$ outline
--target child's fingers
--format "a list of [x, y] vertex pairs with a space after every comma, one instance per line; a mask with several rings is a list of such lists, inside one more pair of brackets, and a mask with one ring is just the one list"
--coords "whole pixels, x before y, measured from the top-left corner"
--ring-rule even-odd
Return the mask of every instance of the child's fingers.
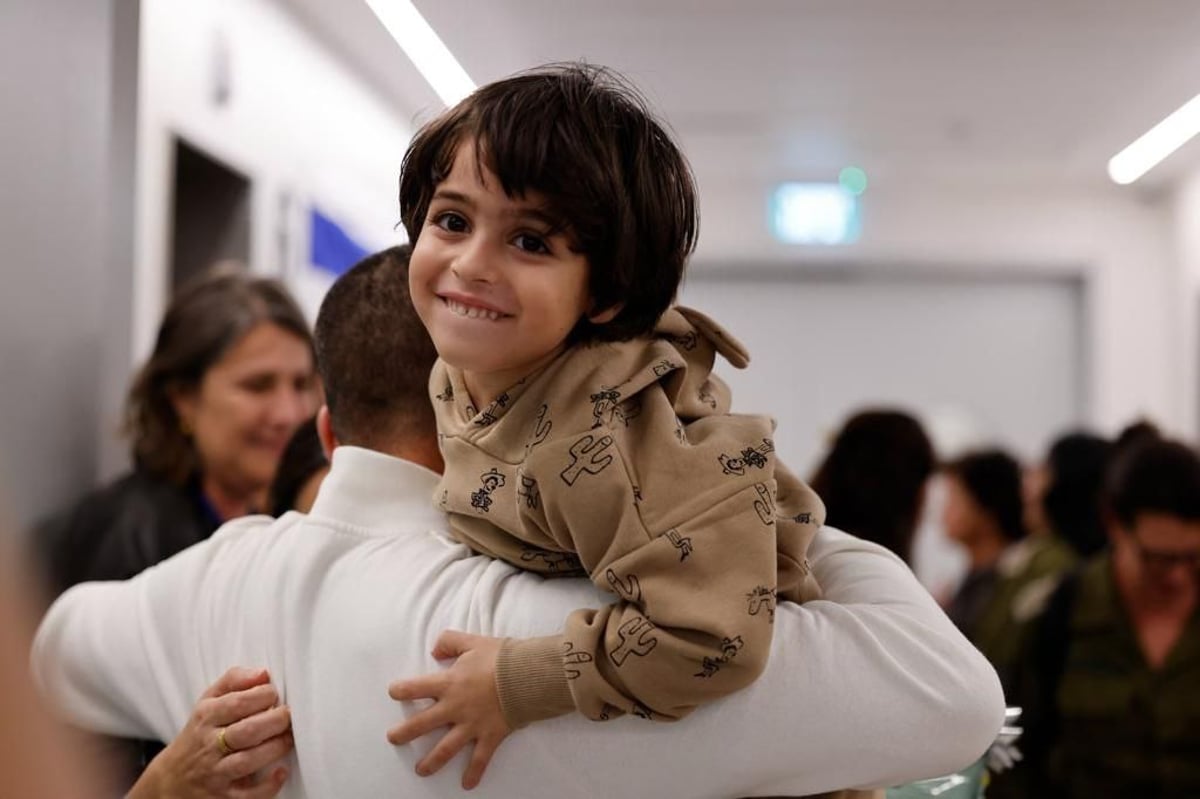
[[418, 763], [416, 770], [418, 775], [427, 776], [437, 773], [460, 751], [469, 743], [470, 739], [469, 735], [461, 725], [452, 728], [438, 743], [430, 753]]
[[439, 703], [418, 713], [410, 718], [388, 730], [387, 737], [390, 743], [397, 746], [409, 743], [440, 728], [451, 724], [450, 712], [446, 710], [443, 704]]
[[388, 693], [391, 698], [398, 701], [407, 701], [440, 697], [444, 692], [447, 682], [446, 674], [429, 674], [420, 677], [395, 681], [389, 684]]
[[484, 773], [498, 746], [499, 742], [486, 738], [481, 738], [476, 741], [471, 758], [462, 780], [462, 787], [467, 790], [471, 790], [479, 785]]
[[446, 630], [440, 634], [435, 644], [432, 654], [435, 659], [442, 660], [458, 657], [472, 648], [471, 644], [475, 636], [457, 630]]

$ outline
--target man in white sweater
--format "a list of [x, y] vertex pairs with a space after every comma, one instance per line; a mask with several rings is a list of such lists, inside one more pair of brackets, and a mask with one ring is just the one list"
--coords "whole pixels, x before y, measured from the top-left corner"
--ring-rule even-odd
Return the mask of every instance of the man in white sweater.
[[[210, 539], [126, 582], [82, 584], [57, 600], [38, 630], [33, 663], [41, 684], [75, 724], [107, 734], [168, 740], [185, 725], [196, 697], [233, 662], [265, 666], [291, 711], [295, 750], [284, 795], [299, 797], [447, 796], [457, 794], [462, 763], [425, 779], [414, 774], [415, 765], [434, 742], [392, 748], [384, 732], [416, 708], [388, 700], [387, 686], [393, 679], [437, 669], [429, 652], [439, 632], [451, 628], [489, 635], [532, 636], [552, 633], [573, 609], [608, 601], [584, 580], [546, 580], [472, 553], [445, 536], [446, 521], [430, 504], [439, 459], [423, 384], [410, 378], [428, 369], [432, 354], [404, 295], [403, 252], [388, 251], [357, 266], [330, 291], [317, 324], [318, 359], [327, 384], [328, 409], [319, 420], [324, 440], [333, 446], [332, 466], [309, 516], [250, 517], [227, 524]], [[489, 768], [484, 786], [489, 796], [717, 797], [814, 793], [848, 786], [892, 784], [955, 770], [982, 754], [1001, 724], [1002, 700], [994, 671], [954, 628], [900, 561], [882, 549], [826, 528], [818, 536], [810, 557], [827, 600], [777, 608], [775, 644], [766, 671], [751, 687], [671, 725], [630, 717], [599, 724], [568, 715], [514, 735]]]

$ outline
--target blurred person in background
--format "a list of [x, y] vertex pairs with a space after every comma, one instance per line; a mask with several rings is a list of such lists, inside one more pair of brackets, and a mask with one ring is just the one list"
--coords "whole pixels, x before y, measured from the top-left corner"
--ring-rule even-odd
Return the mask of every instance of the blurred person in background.
[[1017, 774], [1028, 781], [1026, 795], [1033, 797], [1151, 797], [1171, 799], [1200, 796], [1200, 528], [1200, 459], [1190, 447], [1155, 436], [1144, 436], [1117, 454], [1105, 481], [1105, 520], [1111, 545], [1064, 579], [1035, 623], [1020, 671], [1020, 698], [1025, 708], [1023, 746], [1026, 762]]
[[1124, 427], [1116, 436], [1113, 442], [1113, 456], [1115, 457], [1134, 445], [1144, 441], [1162, 439], [1163, 435], [1157, 426], [1147, 418], [1139, 418]]
[[[229, 270], [211, 273], [182, 288], [168, 305], [152, 354], [134, 378], [126, 403], [125, 430], [131, 441], [132, 472], [89, 494], [64, 513], [41, 526], [33, 542], [43, 555], [53, 595], [83, 581], [126, 579], [208, 537], [225, 521], [266, 509], [267, 492], [286, 444], [299, 424], [316, 412], [313, 342], [304, 316], [288, 292], [277, 281]], [[110, 762], [120, 787], [128, 788], [159, 745], [109, 740], [101, 757]]]
[[321, 445], [314, 416], [299, 426], [285, 448], [269, 491], [268, 507], [270, 515], [278, 517], [291, 510], [307, 513], [311, 508], [322, 480], [329, 470], [329, 462]]
[[856, 536], [883, 545], [911, 564], [912, 542], [924, 502], [926, 482], [935, 470], [936, 460], [930, 439], [918, 421], [907, 413], [889, 409], [871, 409], [852, 414], [834, 437], [831, 448], [811, 479], [809, 484], [825, 502], [828, 524]]
[[[987, 654], [1000, 673], [1009, 705], [1020, 705], [1018, 675], [1022, 653], [1032, 632], [1032, 621], [1044, 608], [1052, 592], [1080, 559], [1092, 556], [1108, 544], [1102, 511], [1103, 482], [1112, 447], [1109, 441], [1090, 433], [1074, 432], [1060, 436], [1051, 444], [1044, 461], [1026, 469], [1023, 481], [1027, 537], [1009, 547], [997, 563], [998, 579], [992, 601], [991, 629], [986, 644]], [[996, 774], [988, 790], [989, 799], [1019, 799], [1026, 795], [1019, 773], [1005, 772]], [[1019, 741], [1018, 748], [1025, 752], [1026, 745]]]
[[302, 313], [278, 281], [228, 271], [205, 277], [183, 288], [171, 301], [159, 330], [153, 352], [133, 381], [125, 409], [125, 433], [130, 437], [133, 471], [115, 482], [91, 493], [40, 529], [36, 544], [45, 551], [54, 593], [86, 580], [125, 579], [210, 535], [222, 522], [266, 508], [266, 494], [286, 445], [297, 427], [316, 410], [312, 337]]
[[1102, 516], [1101, 499], [1104, 475], [1114, 446], [1104, 438], [1085, 432], [1074, 432], [1059, 437], [1051, 446], [1043, 463], [1026, 472], [1026, 521], [1030, 534], [1031, 559], [1036, 560], [1040, 557], [1046, 561], [1046, 571], [1061, 571], [1070, 566], [1076, 556], [1087, 558], [1105, 548], [1108, 539]]
[[1000, 583], [997, 589], [997, 601], [1008, 608], [1006, 654], [1007, 663], [1018, 655], [1028, 622], [1043, 609], [1046, 601], [1064, 574], [1076, 565], [1081, 558], [1088, 558], [1106, 547], [1108, 539], [1102, 512], [1103, 481], [1112, 448], [1111, 442], [1090, 433], [1076, 432], [1063, 435], [1053, 442], [1044, 461], [1026, 470], [1024, 477], [1025, 521], [1029, 535], [1008, 550], [998, 563]]
[[997, 591], [1001, 582], [1000, 563], [1007, 552], [1025, 537], [1020, 466], [1012, 456], [997, 449], [969, 453], [943, 466], [945, 497], [943, 524], [947, 536], [965, 548], [969, 560], [968, 573], [948, 604], [947, 613], [965, 634], [991, 661], [1006, 685], [1006, 671], [1013, 665], [1007, 654], [1007, 608]]

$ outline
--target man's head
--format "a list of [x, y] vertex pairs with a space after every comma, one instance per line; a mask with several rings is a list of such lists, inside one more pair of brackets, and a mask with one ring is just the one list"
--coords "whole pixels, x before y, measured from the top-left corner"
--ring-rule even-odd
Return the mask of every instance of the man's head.
[[1200, 582], [1200, 459], [1192, 449], [1180, 443], [1158, 438], [1149, 438], [1119, 454], [1108, 475], [1105, 493], [1109, 529], [1117, 572], [1127, 584], [1152, 599], [1167, 601], [1186, 592], [1194, 592]]
[[[465, 294], [457, 309], [473, 306], [501, 315], [488, 321], [495, 332], [479, 334], [484, 343], [506, 341], [522, 314], [520, 286], [506, 286], [509, 275], [550, 252], [558, 261], [578, 257], [578, 281], [557, 288], [574, 311], [564, 341], [622, 340], [647, 333], [673, 300], [698, 231], [696, 192], [688, 163], [663, 126], [656, 121], [637, 92], [611, 71], [578, 63], [541, 68], [484, 86], [418, 132], [405, 157], [400, 183], [401, 218], [414, 245], [412, 298], [428, 324], [429, 306], [456, 292]], [[429, 273], [453, 271], [460, 258], [481, 260], [449, 288]], [[476, 220], [477, 197], [461, 195], [488, 192], [496, 215]], [[433, 336], [446, 357], [437, 324], [431, 324]], [[450, 179], [462, 184], [447, 193], [445, 183]], [[505, 257], [501, 241], [513, 248]]]
[[363, 259], [333, 283], [321, 306], [315, 327], [317, 365], [324, 383], [330, 426], [338, 442], [392, 453], [436, 441], [436, 426], [427, 392], [429, 374], [437, 355], [431, 341], [411, 305], [407, 277], [409, 247], [393, 247]]

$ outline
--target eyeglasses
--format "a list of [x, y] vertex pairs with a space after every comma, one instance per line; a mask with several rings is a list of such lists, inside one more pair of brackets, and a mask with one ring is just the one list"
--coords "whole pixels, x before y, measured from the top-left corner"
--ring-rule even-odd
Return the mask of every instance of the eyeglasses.
[[1159, 550], [1146, 547], [1136, 536], [1130, 536], [1138, 552], [1142, 562], [1146, 567], [1165, 572], [1170, 570], [1179, 565], [1191, 568], [1192, 570], [1200, 572], [1200, 550], [1192, 551], [1177, 551]]

